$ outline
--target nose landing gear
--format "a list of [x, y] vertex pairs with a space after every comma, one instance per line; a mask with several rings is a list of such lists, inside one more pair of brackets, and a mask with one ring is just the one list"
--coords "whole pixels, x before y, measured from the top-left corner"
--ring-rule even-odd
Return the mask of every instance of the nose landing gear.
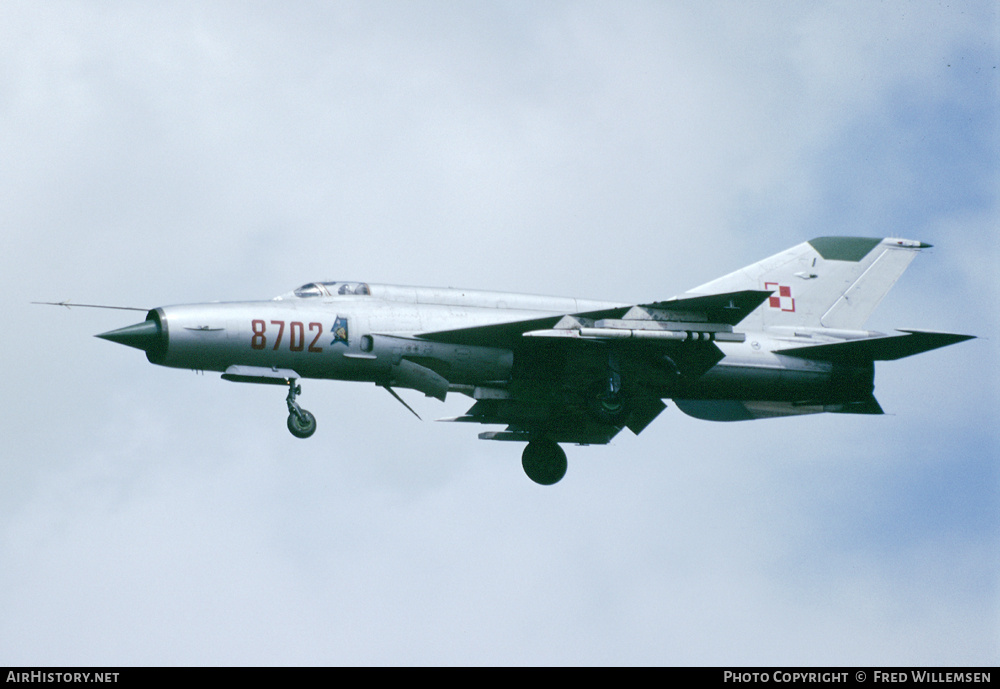
[[317, 424], [315, 417], [312, 413], [301, 408], [295, 401], [296, 396], [301, 393], [301, 386], [297, 384], [295, 378], [288, 381], [289, 391], [286, 398], [286, 402], [289, 412], [287, 423], [288, 430], [297, 438], [308, 438], [315, 432]]

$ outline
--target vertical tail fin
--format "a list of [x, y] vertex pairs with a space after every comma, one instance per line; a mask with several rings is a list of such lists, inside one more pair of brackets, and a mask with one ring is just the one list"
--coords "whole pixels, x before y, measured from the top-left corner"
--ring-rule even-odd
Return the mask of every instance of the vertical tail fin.
[[743, 290], [772, 290], [772, 296], [742, 322], [749, 327], [795, 326], [860, 329], [915, 256], [918, 250], [931, 246], [917, 241], [893, 238], [879, 239], [852, 237], [820, 237], [801, 244], [691, 290], [687, 294], [710, 294]]

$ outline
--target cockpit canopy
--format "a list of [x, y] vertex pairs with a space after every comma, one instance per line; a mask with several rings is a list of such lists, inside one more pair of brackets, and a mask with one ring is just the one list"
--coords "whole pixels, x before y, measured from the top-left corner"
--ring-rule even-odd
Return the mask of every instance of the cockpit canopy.
[[327, 297], [345, 295], [370, 295], [371, 293], [367, 284], [358, 282], [341, 282], [314, 282], [303, 285], [292, 292], [295, 297], [302, 298]]

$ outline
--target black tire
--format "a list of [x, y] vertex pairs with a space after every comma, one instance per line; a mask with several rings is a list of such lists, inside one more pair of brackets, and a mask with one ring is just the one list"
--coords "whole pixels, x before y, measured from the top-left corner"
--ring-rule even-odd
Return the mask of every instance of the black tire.
[[292, 435], [298, 438], [308, 438], [315, 432], [317, 425], [316, 419], [313, 414], [305, 410], [300, 410], [299, 415], [292, 413], [288, 415], [287, 426]]
[[527, 476], [533, 481], [541, 485], [552, 485], [564, 478], [567, 468], [566, 454], [558, 444], [550, 440], [536, 440], [528, 443], [522, 455], [522, 466]]

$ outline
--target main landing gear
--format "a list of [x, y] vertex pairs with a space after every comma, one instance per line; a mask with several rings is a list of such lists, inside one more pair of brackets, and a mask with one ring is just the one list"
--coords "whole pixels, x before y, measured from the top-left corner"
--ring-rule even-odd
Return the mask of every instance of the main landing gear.
[[288, 430], [297, 438], [308, 438], [315, 432], [317, 424], [315, 417], [312, 413], [301, 408], [295, 401], [296, 396], [301, 393], [301, 386], [297, 384], [295, 378], [288, 381], [289, 391], [286, 398], [286, 402], [289, 412], [287, 423]]
[[588, 388], [585, 394], [585, 400], [587, 408], [593, 418], [600, 423], [621, 426], [625, 424], [632, 411], [628, 398], [623, 392], [622, 379], [617, 362], [614, 356], [609, 356], [607, 377]]
[[542, 485], [552, 485], [563, 478], [567, 469], [567, 461], [565, 453], [556, 442], [545, 438], [529, 441], [522, 454], [522, 466], [527, 476], [533, 481]]

